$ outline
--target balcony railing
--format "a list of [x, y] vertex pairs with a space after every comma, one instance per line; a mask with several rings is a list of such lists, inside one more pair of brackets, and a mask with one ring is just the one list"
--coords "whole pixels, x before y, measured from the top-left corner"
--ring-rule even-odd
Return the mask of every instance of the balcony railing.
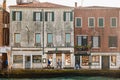
[[86, 51], [90, 50], [90, 46], [75, 46], [75, 49], [78, 51]]

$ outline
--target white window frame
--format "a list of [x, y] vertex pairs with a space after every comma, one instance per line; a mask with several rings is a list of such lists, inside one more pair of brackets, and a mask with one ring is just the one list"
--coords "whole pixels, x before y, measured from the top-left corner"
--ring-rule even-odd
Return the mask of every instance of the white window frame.
[[40, 36], [40, 43], [38, 44], [41, 44], [41, 33], [35, 33], [35, 37], [34, 40], [35, 38], [35, 43], [37, 43], [36, 40], [36, 34], [39, 34]]
[[[94, 28], [95, 26], [95, 17], [89, 17], [88, 18], [88, 27], [90, 28]], [[89, 26], [89, 19], [92, 18], [94, 21], [94, 25], [93, 26]]]
[[[82, 17], [75, 17], [75, 24], [76, 28], [82, 28]], [[77, 26], [77, 18], [80, 18], [81, 20], [81, 26]]]
[[[117, 17], [111, 17], [110, 20], [110, 27], [112, 28], [116, 28], [117, 26]], [[116, 26], [112, 26], [112, 19], [115, 18], [116, 20]]]
[[[93, 36], [93, 44], [92, 44], [94, 49], [95, 48], [99, 48], [99, 43], [100, 45], [99, 41], [99, 36]], [[98, 40], [97, 41], [98, 45], [96, 46], [93, 45], [95, 43], [94, 38], [97, 38]]]
[[[104, 28], [105, 24], [105, 20], [104, 17], [98, 17], [98, 27], [100, 28]], [[99, 23], [99, 19], [102, 18], [103, 20], [103, 26], [100, 26]]]

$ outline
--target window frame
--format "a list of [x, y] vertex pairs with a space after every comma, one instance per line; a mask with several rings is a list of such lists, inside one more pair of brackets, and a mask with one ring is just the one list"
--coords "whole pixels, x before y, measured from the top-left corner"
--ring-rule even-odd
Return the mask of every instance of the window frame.
[[[35, 42], [36, 44], [41, 44], [41, 33], [36, 33], [35, 32]], [[40, 35], [40, 42], [38, 43], [36, 40], [37, 37], [36, 36], [38, 34]]]
[[[98, 27], [100, 28], [104, 28], [105, 24], [105, 22], [104, 17], [98, 17]], [[99, 22], [101, 18], [102, 20], [103, 18], [103, 26], [100, 26]]]
[[[42, 55], [36, 55], [32, 55], [32, 63], [42, 63]], [[40, 56], [40, 59], [36, 58], [38, 59], [36, 59], [33, 57], [35, 56], [39, 57]], [[34, 60], [39, 60], [41, 61], [39, 62], [34, 62]]]
[[[82, 28], [82, 17], [75, 17], [75, 27], [78, 28]], [[79, 27], [77, 24], [78, 21], [77, 20], [78, 18], [81, 19], [81, 25]]]
[[[46, 11], [45, 14], [45, 21], [47, 22], [51, 22], [55, 21], [55, 12], [53, 11]], [[51, 13], [51, 18], [50, 16]]]
[[[47, 33], [47, 44], [54, 44], [53, 43], [53, 33]], [[48, 41], [48, 34], [52, 34], [52, 42], [50, 43]]]
[[[117, 56], [115, 55], [111, 55], [110, 58], [110, 64], [111, 66], [115, 66], [117, 65]], [[115, 64], [113, 65], [112, 64], [112, 57], [115, 57]], [[114, 63], [114, 62], [113, 61], [113, 63]]]
[[[21, 42], [21, 34], [19, 33], [14, 33], [14, 43], [19, 43]], [[17, 42], [16, 42], [17, 38], [16, 40], [17, 36], [15, 35], [19, 34], [20, 38], [20, 40]]]
[[[68, 22], [73, 21], [73, 12], [71, 11], [64, 11], [63, 14], [63, 21]], [[68, 14], [69, 12], [69, 19], [67, 19], [66, 15]]]
[[[98, 55], [92, 55], [92, 65], [99, 66], [100, 64], [100, 56]], [[95, 61], [93, 61], [93, 56], [95, 59]], [[98, 56], [98, 60], [97, 58]]]
[[[23, 55], [13, 55], [13, 61], [14, 64], [19, 64], [23, 63]], [[14, 56], [18, 56], [17, 57], [19, 56], [22, 58], [21, 62], [16, 62], [14, 59], [15, 57]], [[15, 58], [17, 59], [19, 58]]]
[[[22, 11], [12, 11], [12, 21], [22, 21], [22, 17], [23, 15]], [[16, 13], [19, 13], [19, 17], [18, 19], [18, 14]]]
[[[108, 46], [109, 48], [117, 48], [118, 47], [118, 36], [110, 36], [108, 37]], [[111, 46], [112, 45], [111, 42], [110, 42], [111, 40], [110, 40], [110, 37], [114, 38], [113, 37], [116, 38], [116, 41], [114, 41], [114, 42], [116, 42], [116, 46]], [[113, 42], [113, 41], [112, 42]], [[110, 44], [109, 44], [110, 43]]]
[[[34, 11], [33, 14], [33, 21], [40, 21], [44, 20], [41, 18], [43, 18], [43, 14], [40, 10], [40, 12]], [[37, 15], [35, 14], [39, 13], [39, 19], [37, 20]]]
[[[92, 40], [91, 38], [92, 42], [92, 48], [100, 48], [101, 43], [100, 42], [100, 36], [91, 36]], [[98, 39], [98, 46], [97, 47], [93, 46], [93, 44], [95, 41], [94, 42], [94, 37], [97, 37]]]
[[[88, 17], [88, 26], [90, 28], [94, 28], [95, 26], [95, 17]], [[91, 26], [89, 25], [90, 23], [90, 19], [93, 19], [93, 26]]]
[[[116, 28], [117, 26], [117, 17], [110, 17], [110, 27], [112, 28]], [[116, 19], [116, 26], [113, 26], [112, 21], [113, 18]]]

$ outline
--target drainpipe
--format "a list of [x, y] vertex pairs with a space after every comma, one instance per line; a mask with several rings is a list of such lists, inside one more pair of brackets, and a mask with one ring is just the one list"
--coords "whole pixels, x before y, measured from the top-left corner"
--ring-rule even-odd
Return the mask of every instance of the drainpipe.
[[43, 27], [43, 56], [44, 54], [44, 10], [42, 8], [42, 15]]

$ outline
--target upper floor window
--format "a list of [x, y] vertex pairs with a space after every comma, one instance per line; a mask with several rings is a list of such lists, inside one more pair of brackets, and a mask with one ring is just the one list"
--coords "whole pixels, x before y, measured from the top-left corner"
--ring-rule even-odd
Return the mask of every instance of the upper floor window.
[[112, 17], [111, 19], [111, 23], [110, 21], [111, 24], [111, 27], [117, 27], [117, 18], [116, 17]]
[[33, 12], [33, 21], [42, 21], [42, 12]]
[[100, 36], [92, 36], [92, 46], [93, 48], [97, 48], [100, 47]]
[[109, 36], [109, 47], [117, 47], [118, 41], [117, 43], [118, 39], [117, 41], [117, 36]]
[[45, 21], [54, 21], [54, 12], [45, 12]]
[[77, 45], [80, 46], [87, 46], [88, 42], [87, 39], [89, 38], [86, 36], [77, 36]]
[[64, 21], [73, 21], [73, 13], [71, 12], [64, 12], [63, 17]]
[[21, 37], [20, 33], [16, 33], [14, 34], [15, 36], [15, 40], [14, 38], [15, 43], [20, 43]]
[[94, 17], [89, 17], [88, 20], [88, 27], [93, 28], [95, 26], [95, 22]]
[[41, 43], [41, 37], [40, 33], [36, 33], [35, 36], [35, 43]]
[[13, 11], [12, 14], [12, 20], [15, 21], [22, 21], [22, 12], [20, 11]]
[[48, 33], [47, 36], [47, 40], [48, 44], [51, 43], [53, 43], [53, 34], [52, 33]]
[[98, 17], [98, 27], [103, 28], [104, 26], [104, 18], [100, 17], [99, 19]]
[[76, 27], [81, 27], [82, 25], [82, 18], [78, 17], [75, 19], [75, 23]]
[[67, 47], [70, 46], [71, 38], [71, 37], [70, 33], [66, 33], [65, 38], [65, 43]]

